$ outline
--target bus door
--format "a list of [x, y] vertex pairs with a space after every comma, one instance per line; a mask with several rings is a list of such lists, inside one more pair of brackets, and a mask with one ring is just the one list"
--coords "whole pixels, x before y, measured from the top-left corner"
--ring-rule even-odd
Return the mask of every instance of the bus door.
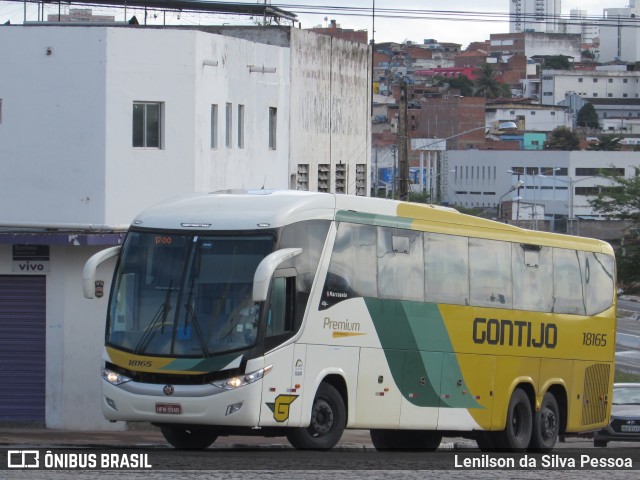
[[[295, 333], [296, 293], [296, 278], [294, 269], [283, 269], [275, 271], [272, 279], [270, 293], [263, 318], [265, 333], [264, 338], [265, 366], [273, 365], [271, 370], [264, 378], [263, 383], [260, 426], [287, 426], [289, 423], [292, 405], [298, 400], [299, 393], [292, 383], [294, 361], [294, 344], [289, 344], [283, 347], [279, 346]], [[300, 358], [301, 353], [296, 352]], [[298, 410], [297, 417], [301, 415]], [[304, 356], [300, 361], [304, 362]]]

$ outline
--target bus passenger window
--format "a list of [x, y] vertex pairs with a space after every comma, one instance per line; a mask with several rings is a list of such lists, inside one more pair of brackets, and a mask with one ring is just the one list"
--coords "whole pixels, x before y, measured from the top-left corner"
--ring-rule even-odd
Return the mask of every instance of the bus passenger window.
[[469, 305], [469, 287], [468, 238], [450, 235], [431, 233], [424, 233], [425, 288], [425, 301], [435, 303]]
[[550, 280], [553, 276], [552, 248], [546, 247], [539, 247], [528, 245], [521, 245], [515, 244], [512, 249], [513, 261], [513, 308], [520, 310], [529, 310], [543, 312], [551, 312], [553, 308], [553, 284]]
[[423, 270], [424, 262], [423, 257], [424, 253], [422, 232], [384, 227], [378, 227], [377, 265], [378, 293], [379, 298], [419, 301], [424, 301], [424, 275]]
[[572, 314], [585, 315], [586, 311], [583, 290], [584, 281], [583, 279], [584, 273], [580, 265], [584, 265], [584, 252], [555, 248], [553, 252], [554, 268], [554, 312]]
[[585, 283], [585, 294], [587, 314], [592, 315], [598, 314], [612, 306], [613, 300], [615, 269], [615, 262], [614, 257], [608, 255], [597, 253], [587, 252], [585, 255], [585, 263], [583, 268]]
[[475, 306], [482, 306], [498, 308], [512, 308], [511, 249], [512, 244], [507, 242], [470, 238], [469, 244], [470, 284], [471, 304]]

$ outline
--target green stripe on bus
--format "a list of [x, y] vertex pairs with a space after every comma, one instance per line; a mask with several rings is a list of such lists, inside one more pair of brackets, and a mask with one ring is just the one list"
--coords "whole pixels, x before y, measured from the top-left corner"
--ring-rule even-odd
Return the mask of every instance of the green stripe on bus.
[[468, 390], [442, 317], [436, 304], [371, 298], [364, 299], [371, 316], [396, 385], [406, 400], [418, 407], [483, 408], [476, 401]]
[[163, 370], [195, 371], [200, 372], [214, 372], [219, 371], [238, 357], [237, 353], [230, 354], [201, 359], [177, 358], [161, 369]]
[[359, 212], [342, 210], [336, 213], [336, 221], [368, 225], [392, 227], [397, 228], [410, 229], [412, 225], [413, 219], [387, 215], [370, 214]]

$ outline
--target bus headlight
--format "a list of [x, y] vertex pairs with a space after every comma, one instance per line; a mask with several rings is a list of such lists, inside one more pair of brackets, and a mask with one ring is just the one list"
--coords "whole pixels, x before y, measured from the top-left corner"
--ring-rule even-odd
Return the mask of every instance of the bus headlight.
[[266, 374], [270, 372], [272, 368], [272, 365], [264, 368], [250, 373], [239, 376], [234, 377], [223, 380], [212, 382], [212, 385], [225, 390], [232, 390], [239, 387], [253, 383], [263, 378]]
[[124, 375], [118, 373], [109, 369], [105, 368], [101, 370], [101, 375], [104, 380], [111, 384], [115, 386], [131, 381], [132, 379]]

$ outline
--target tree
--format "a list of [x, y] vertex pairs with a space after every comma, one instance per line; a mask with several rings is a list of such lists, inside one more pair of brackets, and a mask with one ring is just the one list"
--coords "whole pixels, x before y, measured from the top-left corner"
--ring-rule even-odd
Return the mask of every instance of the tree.
[[592, 51], [588, 49], [586, 49], [581, 52], [582, 59], [595, 60], [595, 53]]
[[491, 64], [483, 64], [479, 71], [478, 77], [475, 81], [475, 96], [481, 96], [487, 98], [510, 97], [510, 91], [508, 86], [500, 82], [497, 77], [497, 73]]
[[544, 145], [544, 150], [562, 150], [564, 151], [579, 150], [580, 140], [577, 134], [569, 128], [564, 126], [560, 126], [553, 130]]
[[443, 86], [448, 83], [450, 89], [459, 89], [462, 96], [469, 97], [473, 96], [474, 90], [473, 92], [474, 83], [468, 77], [464, 75], [460, 75], [459, 77], [455, 78], [436, 77], [433, 82], [434, 86]]
[[[588, 201], [594, 210], [606, 215], [631, 222], [633, 231], [639, 231], [640, 225], [640, 167], [635, 167], [635, 176], [627, 177], [615, 173], [614, 169], [602, 171], [600, 176], [611, 181], [615, 187], [601, 189], [600, 193]], [[640, 239], [636, 236], [628, 239], [617, 252], [618, 278], [621, 283], [628, 284], [638, 284], [640, 280]]]
[[565, 70], [571, 70], [572, 66], [568, 56], [562, 55], [553, 55], [544, 57], [544, 69]]
[[586, 103], [579, 111], [577, 117], [577, 125], [581, 127], [594, 128], [599, 128], [599, 118], [594, 106], [590, 103]]
[[586, 150], [605, 151], [617, 151], [621, 149], [620, 141], [621, 139], [612, 135], [603, 135], [598, 137], [598, 142], [590, 145]]

